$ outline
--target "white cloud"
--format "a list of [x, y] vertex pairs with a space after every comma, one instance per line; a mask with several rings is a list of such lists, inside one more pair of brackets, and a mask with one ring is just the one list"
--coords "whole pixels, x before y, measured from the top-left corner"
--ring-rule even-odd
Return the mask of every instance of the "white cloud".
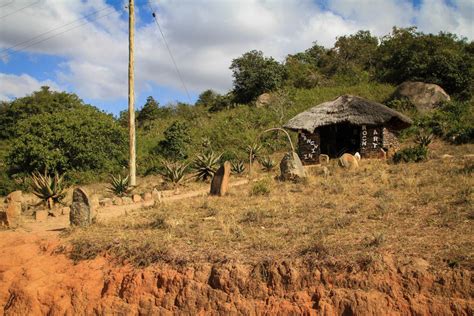
[[39, 90], [41, 86], [49, 86], [53, 90], [60, 90], [57, 84], [51, 80], [39, 81], [27, 74], [23, 74], [19, 75], [0, 73], [0, 100], [4, 101], [8, 101], [21, 96], [32, 93], [34, 91]]
[[[425, 0], [417, 10], [409, 0], [330, 0], [323, 10], [314, 0], [224, 0], [183, 1], [163, 0], [151, 2], [157, 9], [157, 15], [188, 88], [195, 92], [210, 88], [223, 92], [229, 89], [232, 83], [231, 72], [228, 68], [233, 59], [252, 49], [259, 49], [281, 61], [288, 54], [309, 48], [314, 41], [328, 47], [332, 46], [336, 37], [367, 29], [377, 36], [389, 33], [393, 25], [408, 26], [417, 21], [422, 31], [436, 32], [444, 29], [473, 39], [473, 5], [471, 0], [450, 1], [454, 4], [449, 6], [441, 0]], [[102, 9], [97, 15], [111, 14], [91, 23], [27, 49], [31, 53], [49, 54], [63, 57], [66, 61], [54, 69], [56, 76], [55, 80], [61, 84], [70, 87], [82, 97], [109, 100], [124, 98], [127, 93], [128, 31], [128, 17], [123, 5], [118, 9], [107, 4], [105, 0], [69, 1], [43, 0], [40, 4], [0, 21], [0, 48], [9, 47], [34, 35]], [[136, 88], [138, 92], [148, 90], [151, 85], [159, 85], [181, 90], [181, 84], [155, 24], [145, 23], [138, 14], [136, 34]], [[143, 14], [150, 14], [147, 6], [138, 6], [137, 11]]]

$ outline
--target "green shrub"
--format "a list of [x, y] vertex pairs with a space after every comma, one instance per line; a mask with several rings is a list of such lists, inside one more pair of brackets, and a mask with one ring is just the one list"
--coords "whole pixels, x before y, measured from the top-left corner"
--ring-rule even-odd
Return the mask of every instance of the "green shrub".
[[53, 170], [63, 174], [73, 170], [78, 171], [94, 171], [99, 174], [119, 170], [126, 162], [126, 147], [127, 137], [125, 131], [115, 121], [112, 116], [105, 114], [90, 106], [84, 106], [65, 111], [39, 114], [18, 122], [16, 134], [19, 136], [13, 141], [11, 150], [7, 159], [10, 174], [29, 174], [36, 171]]
[[396, 163], [405, 162], [405, 163], [410, 162], [419, 162], [423, 161], [427, 159], [428, 150], [427, 147], [421, 146], [414, 146], [416, 147], [412, 147], [406, 148], [396, 152], [393, 157], [393, 161]]
[[175, 121], [164, 131], [164, 135], [165, 139], [159, 142], [158, 146], [156, 147], [155, 152], [167, 159], [175, 161], [179, 160], [183, 160], [188, 158], [188, 148], [191, 142], [191, 138], [189, 133], [189, 129], [188, 125], [184, 122], [179, 121]]
[[253, 196], [264, 195], [269, 195], [271, 190], [270, 191], [270, 186], [268, 181], [266, 180], [260, 180], [256, 182], [252, 186], [250, 194]]

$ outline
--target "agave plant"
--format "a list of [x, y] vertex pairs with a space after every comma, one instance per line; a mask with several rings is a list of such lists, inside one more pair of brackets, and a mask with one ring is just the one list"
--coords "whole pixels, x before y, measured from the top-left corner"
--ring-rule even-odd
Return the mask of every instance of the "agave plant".
[[259, 158], [260, 151], [262, 150], [262, 146], [261, 145], [257, 143], [253, 143], [252, 145], [248, 145], [246, 149], [246, 152], [250, 155], [251, 153], [252, 157], [251, 158], [253, 162]]
[[129, 184], [129, 176], [123, 177], [120, 175], [117, 177], [112, 176], [114, 175], [110, 175], [110, 180], [108, 190], [118, 196], [123, 196], [128, 194], [131, 190], [131, 188]]
[[262, 165], [263, 169], [267, 171], [271, 171], [276, 165], [275, 161], [268, 156], [265, 156], [260, 159], [260, 164]]
[[245, 166], [243, 161], [239, 160], [237, 161], [233, 161], [231, 164], [231, 172], [234, 174], [242, 174], [245, 170]]
[[209, 152], [198, 155], [195, 160], [193, 164], [193, 168], [196, 172], [196, 176], [198, 180], [205, 181], [213, 176], [217, 170], [219, 166], [219, 162], [222, 155], [215, 155], [213, 151], [209, 151]]
[[419, 146], [423, 147], [427, 147], [431, 142], [433, 138], [433, 135], [430, 133], [425, 132], [421, 132], [416, 136], [415, 141]]
[[189, 166], [189, 164], [187, 164], [176, 162], [171, 162], [164, 160], [163, 162], [162, 160], [163, 167], [161, 171], [159, 172], [163, 177], [165, 181], [170, 182], [174, 184], [180, 184], [185, 178], [185, 176]]
[[46, 203], [49, 209], [53, 209], [54, 203], [60, 202], [64, 198], [65, 194], [65, 189], [63, 185], [63, 176], [59, 176], [56, 172], [52, 178], [45, 170], [44, 175], [38, 172], [34, 172], [31, 176], [31, 186], [32, 190], [35, 195]]

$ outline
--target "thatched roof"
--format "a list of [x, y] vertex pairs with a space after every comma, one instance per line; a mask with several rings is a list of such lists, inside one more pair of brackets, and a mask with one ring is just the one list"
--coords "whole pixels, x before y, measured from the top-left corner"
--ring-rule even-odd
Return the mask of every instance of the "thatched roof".
[[286, 123], [283, 127], [293, 130], [305, 130], [311, 133], [318, 127], [343, 123], [347, 123], [357, 125], [383, 125], [389, 122], [394, 128], [401, 129], [408, 127], [412, 124], [412, 120], [404, 115], [382, 104], [355, 96], [349, 95], [343, 95], [332, 101], [325, 102], [295, 116]]

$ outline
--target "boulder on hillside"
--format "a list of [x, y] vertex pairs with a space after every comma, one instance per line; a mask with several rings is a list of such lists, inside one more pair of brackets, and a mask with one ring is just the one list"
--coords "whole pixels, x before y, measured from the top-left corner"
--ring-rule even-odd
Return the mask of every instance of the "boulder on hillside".
[[420, 82], [412, 82], [408, 81], [399, 85], [396, 90], [392, 96], [392, 100], [395, 99], [408, 99], [420, 112], [434, 109], [442, 102], [450, 100], [450, 97], [439, 85]]
[[255, 106], [258, 108], [262, 107], [269, 106], [273, 99], [273, 96], [269, 93], [264, 93], [260, 95], [255, 102]]

